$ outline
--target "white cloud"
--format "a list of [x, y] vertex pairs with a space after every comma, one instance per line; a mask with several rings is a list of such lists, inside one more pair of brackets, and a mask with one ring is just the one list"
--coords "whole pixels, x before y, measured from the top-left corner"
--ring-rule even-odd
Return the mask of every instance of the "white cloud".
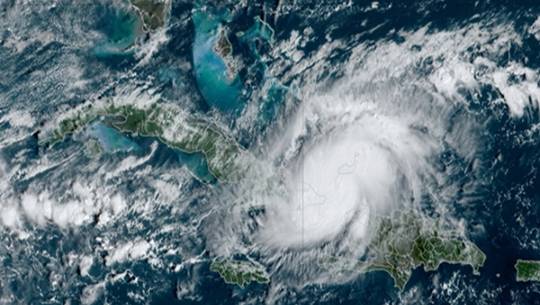
[[83, 185], [77, 182], [73, 186], [73, 193], [77, 194], [78, 198], [58, 201], [57, 199], [51, 197], [47, 191], [43, 191], [37, 194], [29, 191], [21, 195], [19, 202], [15, 201], [10, 205], [7, 203], [1, 211], [2, 224], [13, 229], [22, 227], [22, 218], [25, 217], [33, 224], [40, 226], [44, 226], [51, 222], [62, 228], [66, 228], [72, 226], [79, 226], [94, 221], [94, 216], [100, 214], [99, 223], [104, 224], [114, 216], [119, 216], [125, 209], [127, 205], [123, 197], [119, 194], [102, 194], [94, 191], [92, 187]]
[[[521, 45], [521, 34], [497, 18], [479, 19], [462, 28], [456, 27], [445, 30], [433, 30], [430, 25], [411, 31], [398, 31], [393, 34], [403, 37], [404, 41], [397, 43], [393, 39], [363, 42], [355, 37], [345, 40], [332, 40], [308, 55], [299, 52], [291, 42], [303, 39], [293, 32], [290, 40], [279, 46], [289, 56], [301, 54], [285, 74], [285, 78], [294, 79], [301, 75], [297, 95], [303, 103], [283, 133], [267, 149], [272, 159], [284, 159], [285, 186], [279, 195], [269, 196], [265, 202], [268, 211], [261, 235], [263, 241], [282, 246], [298, 246], [301, 242], [314, 244], [332, 239], [341, 232], [354, 239], [360, 239], [366, 232], [370, 213], [382, 213], [386, 210], [417, 207], [423, 195], [431, 197], [437, 210], [444, 214], [445, 206], [456, 198], [455, 181], [448, 181], [447, 175], [439, 172], [433, 161], [449, 147], [465, 160], [472, 161], [483, 149], [479, 131], [483, 126], [467, 117], [461, 117], [456, 110], [468, 103], [464, 91], [474, 96], [485, 86], [499, 89], [513, 116], [522, 116], [531, 99], [534, 105], [540, 102], [539, 78], [536, 72], [514, 62], [506, 63], [504, 67], [498, 67], [496, 63], [507, 56], [511, 45]], [[337, 49], [351, 52], [349, 58], [334, 65], [328, 65], [328, 56]], [[321, 76], [332, 75], [332, 70], [343, 76], [327, 85], [321, 83]], [[349, 177], [339, 174], [349, 166]], [[448, 165], [447, 172], [462, 170]], [[469, 189], [474, 189], [479, 182], [473, 180]], [[509, 81], [511, 75], [517, 76], [515, 80]]]
[[42, 193], [39, 197], [33, 194], [29, 193], [22, 194], [21, 202], [21, 206], [24, 212], [29, 219], [41, 226], [45, 225], [47, 220], [53, 219], [52, 217], [54, 202], [49, 199], [47, 193]]
[[[503, 96], [511, 115], [518, 117], [523, 116], [524, 110], [532, 101], [537, 108], [540, 101], [540, 89], [538, 86], [539, 79], [537, 73], [531, 69], [525, 68], [520, 65], [513, 63], [505, 69], [498, 69], [492, 74], [494, 84]], [[525, 78], [522, 80], [517, 80], [512, 83], [509, 82], [509, 78], [513, 76], [519, 79], [523, 77]]]
[[126, 243], [122, 245], [117, 245], [113, 248], [109, 249], [109, 253], [105, 259], [105, 265], [110, 266], [116, 263], [120, 263], [125, 261], [128, 259], [134, 260], [144, 258], [148, 252], [152, 245], [146, 241], [142, 240], [139, 240], [134, 242], [132, 241]]
[[91, 285], [86, 286], [82, 291], [80, 298], [82, 304], [87, 305], [93, 304], [104, 294], [106, 282], [104, 281]]
[[93, 264], [93, 257], [91, 256], [83, 256], [80, 261], [79, 266], [79, 268], [81, 276], [88, 276], [89, 271]]
[[16, 206], [9, 206], [7, 207], [3, 207], [0, 211], [1, 214], [0, 217], [1, 220], [3, 225], [12, 229], [20, 228], [22, 224], [21, 217], [20, 213]]
[[123, 198], [119, 194], [115, 194], [117, 195], [112, 196], [110, 200], [110, 205], [113, 212], [116, 215], [120, 214], [125, 208], [126, 206], [126, 204]]
[[128, 156], [118, 165], [114, 171], [107, 171], [106, 175], [106, 179], [111, 179], [117, 177], [121, 175], [126, 171], [133, 169], [147, 162], [151, 159], [155, 152], [159, 144], [155, 141], [151, 145], [151, 152], [146, 156], [141, 158], [137, 158], [133, 156]]
[[12, 127], [25, 127], [30, 128], [34, 126], [36, 122], [35, 121], [35, 117], [31, 115], [29, 111], [23, 110], [14, 110], [3, 116], [0, 119], [0, 123], [4, 122], [8, 122], [11, 126]]

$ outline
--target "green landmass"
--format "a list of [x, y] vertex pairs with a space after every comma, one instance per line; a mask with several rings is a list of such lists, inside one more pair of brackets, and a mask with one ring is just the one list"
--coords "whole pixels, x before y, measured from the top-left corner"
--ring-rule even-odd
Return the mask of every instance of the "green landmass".
[[130, 3], [138, 10], [140, 17], [144, 24], [144, 29], [147, 31], [152, 31], [157, 29], [165, 25], [167, 16], [171, 8], [171, 0], [129, 0]]
[[257, 266], [252, 263], [247, 261], [243, 261], [228, 259], [223, 260], [215, 261], [211, 264], [210, 269], [211, 271], [218, 272], [225, 282], [231, 284], [236, 284], [242, 288], [244, 287], [244, 284], [248, 284], [252, 281], [256, 281], [261, 283], [265, 283], [269, 282], [269, 276], [262, 268]]
[[214, 46], [213, 49], [219, 56], [223, 58], [229, 56], [232, 52], [232, 46], [230, 42], [227, 37], [225, 30], [221, 29], [219, 37], [218, 40]]
[[540, 261], [536, 261], [518, 260], [515, 266], [515, 267], [517, 271], [517, 281], [540, 281]]
[[222, 28], [219, 32], [219, 37], [217, 41], [214, 45], [212, 49], [217, 55], [221, 57], [226, 66], [228, 71], [228, 75], [229, 79], [234, 79], [237, 74], [236, 66], [232, 57], [233, 47], [228, 39], [226, 31]]
[[456, 232], [444, 230], [440, 222], [412, 211], [395, 211], [388, 217], [378, 216], [374, 222], [372, 239], [368, 245], [369, 251], [368, 258], [360, 261], [330, 256], [323, 257], [318, 260], [318, 265], [334, 273], [338, 273], [344, 270], [348, 270], [360, 272], [368, 272], [376, 270], [386, 271], [391, 275], [399, 289], [403, 290], [412, 273], [413, 269], [423, 264], [425, 271], [437, 269], [441, 263], [471, 265], [474, 274], [479, 274], [478, 270], [484, 263], [486, 256], [475, 244], [460, 237]]
[[[246, 156], [243, 149], [233, 140], [226, 137], [208, 124], [203, 122], [194, 122], [183, 119], [184, 115], [176, 105], [162, 101], [143, 106], [135, 104], [120, 104], [111, 99], [99, 104], [88, 103], [73, 110], [60, 119], [51, 137], [39, 142], [43, 145], [49, 143], [51, 146], [64, 140], [65, 136], [83, 130], [95, 118], [99, 116], [108, 116], [118, 118], [112, 125], [122, 132], [138, 133], [143, 136], [154, 136], [158, 138], [164, 143], [171, 147], [187, 153], [201, 152], [206, 155], [209, 172], [221, 181], [236, 182], [245, 174], [246, 166], [242, 166], [242, 158]], [[91, 156], [97, 151], [92, 147], [89, 152]]]
[[87, 144], [87, 148], [85, 151], [85, 155], [90, 158], [92, 158], [98, 156], [101, 152], [101, 148], [97, 140], [90, 140]]

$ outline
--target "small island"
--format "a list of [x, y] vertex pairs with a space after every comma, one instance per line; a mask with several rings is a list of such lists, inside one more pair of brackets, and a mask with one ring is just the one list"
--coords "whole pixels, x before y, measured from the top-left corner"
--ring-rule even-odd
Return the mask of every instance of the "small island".
[[256, 281], [260, 283], [265, 283], [269, 282], [269, 276], [262, 268], [257, 266], [250, 262], [246, 261], [228, 259], [221, 260], [215, 261], [211, 264], [210, 269], [211, 271], [218, 272], [225, 282], [229, 284], [236, 284], [243, 289], [244, 284], [248, 284], [252, 281]]
[[328, 256], [318, 259], [318, 265], [335, 274], [346, 270], [364, 273], [377, 270], [387, 271], [392, 277], [397, 287], [402, 291], [410, 278], [414, 268], [423, 265], [425, 270], [436, 270], [441, 263], [471, 265], [474, 274], [479, 274], [478, 270], [484, 264], [486, 256], [476, 245], [469, 241], [465, 240], [456, 232], [444, 230], [440, 222], [413, 211], [395, 211], [389, 216], [377, 216], [373, 222], [372, 238], [368, 246], [369, 252], [365, 260], [355, 260]]
[[524, 260], [517, 260], [515, 267], [517, 274], [516, 279], [523, 282], [530, 281], [540, 281], [540, 261]]

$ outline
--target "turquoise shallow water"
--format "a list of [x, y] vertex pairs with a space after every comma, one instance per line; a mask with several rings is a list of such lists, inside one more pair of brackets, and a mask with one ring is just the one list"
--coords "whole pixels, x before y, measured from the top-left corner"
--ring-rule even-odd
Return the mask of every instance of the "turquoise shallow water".
[[88, 138], [97, 140], [104, 151], [109, 153], [118, 152], [124, 152], [141, 149], [138, 145], [123, 134], [113, 127], [105, 125], [101, 120], [95, 120], [90, 123], [85, 131], [85, 136]]
[[193, 59], [195, 74], [200, 92], [209, 106], [225, 111], [229, 111], [239, 113], [243, 108], [246, 102], [241, 93], [243, 86], [238, 75], [233, 79], [229, 79], [227, 68], [223, 60], [217, 53], [213, 51], [213, 47], [218, 40], [219, 36], [219, 24], [228, 17], [226, 13], [218, 14], [214, 15], [203, 12], [199, 9], [193, 9], [193, 21], [195, 28], [195, 35], [193, 47]]
[[92, 52], [98, 57], [107, 57], [117, 55], [129, 55], [133, 54], [133, 47], [136, 42], [136, 40], [142, 37], [142, 23], [139, 17], [135, 11], [126, 7], [119, 7], [113, 12], [108, 12], [108, 14], [105, 18], [110, 19], [110, 27], [107, 32], [105, 37], [106, 41], [101, 42]]
[[217, 181], [215, 177], [209, 172], [208, 167], [206, 156], [202, 152], [189, 154], [179, 151], [177, 151], [179, 158], [180, 164], [186, 166], [189, 170], [196, 178], [205, 183], [216, 183]]

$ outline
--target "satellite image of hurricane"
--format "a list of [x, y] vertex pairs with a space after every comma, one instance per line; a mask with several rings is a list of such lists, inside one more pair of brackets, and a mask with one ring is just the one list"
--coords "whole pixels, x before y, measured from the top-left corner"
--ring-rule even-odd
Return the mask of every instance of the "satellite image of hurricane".
[[531, 0], [112, 0], [0, 0], [0, 304], [529, 304], [540, 304], [540, 2]]

